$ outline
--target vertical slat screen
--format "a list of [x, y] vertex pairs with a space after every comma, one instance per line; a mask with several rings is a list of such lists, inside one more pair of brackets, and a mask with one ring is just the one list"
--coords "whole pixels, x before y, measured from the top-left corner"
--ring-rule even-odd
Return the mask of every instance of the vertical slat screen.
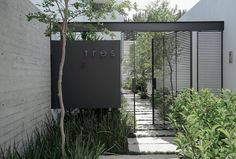
[[177, 91], [180, 91], [181, 89], [190, 88], [191, 86], [191, 48], [191, 33], [189, 32], [178, 32], [177, 35]]
[[168, 33], [165, 37], [164, 44], [165, 64], [165, 77], [164, 79], [165, 83], [164, 87], [168, 89], [171, 93], [172, 89], [173, 89], [174, 94], [176, 91], [176, 57], [176, 37], [174, 32], [170, 32], [172, 33]]
[[200, 89], [204, 88], [208, 88], [212, 90], [212, 92], [217, 93], [221, 88], [221, 46], [221, 32], [199, 32], [198, 35], [198, 88]]

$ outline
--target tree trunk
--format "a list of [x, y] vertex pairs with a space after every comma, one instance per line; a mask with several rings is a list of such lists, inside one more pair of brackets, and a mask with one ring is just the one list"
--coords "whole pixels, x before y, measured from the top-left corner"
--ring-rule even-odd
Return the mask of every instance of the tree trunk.
[[174, 98], [174, 94], [173, 81], [173, 70], [172, 66], [171, 61], [167, 56], [167, 60], [170, 70], [170, 80], [171, 88], [171, 92], [172, 100]]
[[65, 137], [64, 126], [64, 122], [65, 110], [63, 96], [62, 91], [62, 87], [63, 71], [65, 59], [66, 49], [66, 38], [63, 34], [66, 34], [64, 33], [63, 32], [65, 32], [63, 27], [62, 31], [62, 55], [59, 69], [58, 90], [58, 94], [60, 103], [61, 112], [60, 121], [60, 128], [61, 138], [61, 142], [62, 158], [66, 157], [65, 156]]
[[65, 136], [64, 125], [65, 109], [63, 97], [62, 88], [63, 73], [65, 60], [66, 54], [66, 42], [67, 44], [66, 35], [67, 30], [68, 12], [68, 1], [70, 0], [65, 0], [65, 6], [63, 22], [61, 30], [62, 30], [62, 54], [59, 69], [58, 89], [58, 93], [60, 105], [61, 110], [60, 123], [61, 142], [61, 147], [62, 159], [64, 159], [66, 157], [65, 146]]

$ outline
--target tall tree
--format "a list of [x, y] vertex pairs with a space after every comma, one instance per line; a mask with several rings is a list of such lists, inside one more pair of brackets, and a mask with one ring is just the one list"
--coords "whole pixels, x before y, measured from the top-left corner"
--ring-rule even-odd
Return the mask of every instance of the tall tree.
[[[171, 8], [169, 2], [166, 0], [157, 0], [154, 2], [149, 4], [144, 10], [140, 10], [137, 14], [134, 15], [132, 19], [128, 19], [128, 21], [139, 22], [173, 22], [178, 20], [185, 12], [186, 11], [179, 10], [176, 6], [175, 8]], [[161, 37], [166, 34], [164, 33], [152, 33], [147, 32], [145, 33], [138, 33], [136, 43], [135, 52], [137, 56], [136, 63], [136, 71], [137, 77], [148, 78], [152, 77], [151, 76], [151, 53], [152, 49], [151, 47], [152, 39], [162, 39]], [[167, 47], [169, 48], [165, 50], [166, 53], [162, 55], [163, 54], [155, 54], [155, 69], [160, 71], [155, 71], [157, 77], [161, 74], [162, 62], [163, 62], [162, 58], [164, 55], [164, 57], [168, 62], [169, 69], [173, 71], [171, 60], [173, 60], [173, 56], [175, 55], [171, 49], [173, 49], [173, 47]], [[162, 47], [158, 47], [155, 49], [159, 49], [158, 52], [162, 52]], [[133, 61], [131, 60], [129, 64], [131, 68], [133, 65]], [[173, 89], [173, 81], [171, 85], [171, 89]], [[172, 78], [169, 79], [172, 81]]]
[[66, 49], [68, 33], [72, 32], [68, 27], [68, 23], [72, 21], [77, 21], [79, 17], [83, 16], [87, 17], [91, 21], [95, 21], [99, 23], [100, 20], [105, 19], [109, 16], [113, 19], [116, 17], [116, 14], [126, 15], [126, 9], [131, 9], [132, 5], [128, 0], [124, 0], [124, 1], [120, 3], [116, 3], [116, 0], [102, 0], [98, 0], [96, 4], [96, 0], [43, 0], [41, 4], [38, 5], [42, 11], [41, 12], [29, 13], [27, 16], [29, 21], [33, 19], [36, 19], [41, 22], [48, 24], [48, 27], [46, 31], [46, 35], [51, 35], [52, 31], [51, 28], [51, 24], [55, 28], [59, 29], [61, 33], [62, 46], [61, 51], [62, 49], [62, 54], [59, 68], [58, 91], [58, 96], [59, 98], [61, 111], [60, 120], [61, 144], [62, 158], [66, 158], [65, 143], [64, 120], [65, 112], [65, 108], [63, 98], [62, 86], [63, 74], [63, 70], [66, 57]]

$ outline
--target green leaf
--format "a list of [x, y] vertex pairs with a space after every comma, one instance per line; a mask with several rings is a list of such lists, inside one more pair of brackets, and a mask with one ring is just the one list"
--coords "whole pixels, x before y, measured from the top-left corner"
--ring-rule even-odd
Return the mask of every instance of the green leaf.
[[228, 131], [221, 128], [218, 130], [225, 135], [229, 140], [231, 137]]

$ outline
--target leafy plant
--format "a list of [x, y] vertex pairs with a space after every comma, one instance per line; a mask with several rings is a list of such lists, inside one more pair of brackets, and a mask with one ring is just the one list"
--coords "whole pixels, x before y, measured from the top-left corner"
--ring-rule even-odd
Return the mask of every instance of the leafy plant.
[[185, 90], [179, 94], [174, 103], [171, 109], [172, 112], [170, 113], [169, 118], [171, 122], [173, 127], [178, 131], [175, 142], [184, 158], [198, 159], [202, 158], [206, 159], [219, 158], [219, 159], [224, 158], [232, 159], [236, 158], [236, 132], [235, 134], [236, 126], [236, 95], [233, 95], [229, 90], [223, 90], [220, 95], [214, 95], [210, 90], [204, 89], [198, 92], [194, 90]]
[[[65, 116], [65, 137], [66, 135], [65, 149], [68, 159], [97, 159], [104, 151], [124, 153], [128, 151], [128, 147], [127, 142], [128, 136], [133, 126], [133, 117], [125, 111], [125, 108], [127, 103], [123, 100], [121, 108], [106, 113], [100, 112], [104, 115], [99, 115], [97, 110], [81, 110], [75, 113], [67, 112]], [[0, 150], [0, 159], [57, 159], [61, 158], [60, 137], [60, 128], [56, 121], [49, 118], [47, 122], [43, 124], [42, 129], [37, 129], [32, 137], [27, 140], [24, 144], [22, 152], [18, 152], [17, 146], [11, 147], [5, 150], [3, 149]]]
[[125, 82], [123, 86], [123, 88], [127, 90], [131, 90], [132, 88], [132, 79], [128, 78]]
[[[154, 104], [155, 108], [159, 111], [160, 115], [163, 119], [167, 120], [167, 116], [170, 112], [170, 108], [173, 102], [173, 99], [171, 94], [168, 88], [164, 87], [165, 88], [162, 88], [155, 90], [154, 95]], [[150, 99], [150, 102], [152, 102], [152, 99]]]
[[144, 92], [140, 92], [139, 94], [141, 99], [145, 99], [149, 98], [149, 97], [146, 91]]
[[[71, 156], [70, 159], [98, 159], [101, 154], [102, 154], [105, 149], [105, 146], [101, 144], [99, 144], [101, 143], [95, 140], [98, 140], [90, 135], [86, 134], [85, 135], [81, 134], [76, 138], [75, 144], [75, 148], [71, 151], [69, 152], [71, 153], [70, 156]], [[84, 139], [85, 137], [86, 139], [86, 140]]]

